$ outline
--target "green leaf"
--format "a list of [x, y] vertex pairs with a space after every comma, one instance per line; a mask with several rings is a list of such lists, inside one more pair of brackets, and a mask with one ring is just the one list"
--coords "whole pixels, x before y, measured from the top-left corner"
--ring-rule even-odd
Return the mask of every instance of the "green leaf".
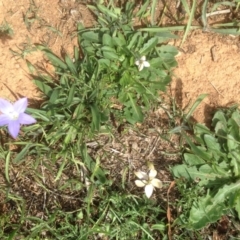
[[69, 92], [66, 103], [67, 105], [67, 106], [72, 104], [74, 96], [76, 90], [76, 86], [77, 85], [73, 84], [70, 89]]
[[9, 169], [10, 159], [11, 153], [10, 150], [7, 154], [6, 158], [5, 167], [5, 176], [8, 183], [10, 183], [9, 173]]
[[67, 66], [58, 56], [47, 50], [44, 50], [45, 53], [48, 58], [54, 66], [59, 67], [65, 70], [69, 69], [68, 68]]
[[99, 38], [99, 34], [95, 32], [91, 31], [87, 31], [89, 32], [82, 32], [84, 33], [80, 34], [81, 38], [82, 38], [89, 42], [90, 43], [98, 43], [100, 39]]
[[178, 178], [179, 178], [183, 177], [189, 181], [196, 181], [194, 180], [199, 179], [202, 181], [198, 183], [201, 185], [205, 185], [211, 180], [215, 180], [220, 175], [213, 173], [213, 172], [212, 168], [208, 165], [207, 164], [203, 165], [199, 168], [195, 167], [197, 166], [188, 167], [187, 165], [183, 164], [179, 165], [177, 165], [172, 168], [173, 175]]
[[91, 105], [90, 108], [91, 108], [92, 118], [91, 127], [93, 131], [99, 131], [101, 123], [101, 115], [97, 106], [95, 105]]
[[127, 46], [127, 47], [130, 51], [136, 43], [139, 42], [139, 38], [141, 37], [141, 33], [139, 32], [135, 33], [130, 39], [131, 39], [128, 45]]
[[221, 149], [220, 144], [218, 143], [216, 138], [210, 135], [206, 134], [204, 136], [204, 140], [206, 144], [206, 145], [208, 148], [208, 150], [211, 150], [219, 152]]
[[80, 56], [79, 49], [76, 45], [74, 48], [74, 56], [76, 63], [78, 61]]
[[139, 52], [141, 56], [145, 55], [153, 49], [155, 48], [158, 43], [158, 38], [156, 37], [154, 37], [149, 40], [148, 41], [148, 42], [143, 45], [143, 47]]
[[143, 114], [140, 107], [138, 106], [137, 105], [133, 98], [132, 98], [131, 94], [128, 94], [128, 96], [130, 100], [130, 104], [132, 108], [131, 107], [132, 111], [132, 115], [134, 120], [138, 122], [142, 122], [143, 120]]
[[118, 19], [118, 15], [115, 13], [114, 12], [112, 9], [107, 8], [103, 5], [98, 4], [97, 7], [99, 10], [100, 11], [104, 14], [110, 17], [111, 17], [116, 20]]
[[28, 154], [29, 150], [32, 146], [32, 144], [28, 143], [16, 156], [13, 160], [13, 163], [16, 164], [17, 164]]
[[[213, 123], [214, 128], [215, 126], [215, 132], [218, 133], [218, 130], [221, 129], [225, 132], [227, 132], [227, 123], [224, 113], [221, 111], [217, 111], [214, 116], [212, 121]], [[216, 126], [218, 122], [222, 123], [218, 126]]]
[[109, 34], [105, 33], [102, 38], [102, 42], [104, 46], [108, 46], [113, 47], [114, 46], [113, 43], [113, 39]]
[[240, 219], [240, 196], [239, 194], [236, 198], [235, 202], [235, 206], [234, 206], [236, 211], [238, 215], [238, 219]]
[[240, 189], [240, 181], [237, 181], [237, 182], [229, 184], [230, 185], [224, 185], [224, 187], [220, 188], [215, 196], [214, 195], [213, 201], [217, 203], [224, 202], [227, 198], [228, 197], [232, 195], [230, 194], [238, 193], [238, 192]]
[[194, 166], [201, 165], [205, 163], [205, 161], [196, 155], [188, 153], [184, 153], [184, 159], [186, 163], [190, 166]]
[[55, 102], [58, 98], [60, 93], [60, 89], [56, 88], [52, 91], [49, 101], [49, 103], [53, 103], [51, 104], [55, 103]]
[[146, 2], [142, 5], [139, 6], [141, 6], [139, 11], [136, 13], [136, 17], [140, 17], [145, 14], [146, 14], [146, 10], [148, 9], [150, 3], [149, 0], [145, 1]]
[[207, 153], [205, 149], [205, 151], [201, 148], [194, 145], [188, 136], [183, 132], [184, 133], [182, 133], [188, 144], [190, 145], [192, 152], [204, 160], [208, 161], [212, 159], [212, 154]]
[[40, 80], [36, 80], [36, 78], [34, 81], [37, 86], [46, 96], [51, 97], [52, 92], [52, 88], [48, 85], [47, 85], [41, 81]]
[[185, 117], [185, 121], [189, 120], [189, 119], [192, 115], [194, 111], [195, 111], [198, 106], [208, 94], [202, 94], [195, 100], [194, 104], [193, 104], [188, 112]]
[[104, 184], [107, 183], [107, 179], [104, 172], [103, 171], [99, 166], [97, 166], [93, 159], [90, 156], [87, 151], [87, 149], [85, 145], [82, 145], [80, 148], [81, 153], [84, 163], [90, 172], [96, 176], [100, 183]]
[[233, 151], [239, 148], [240, 144], [239, 146], [239, 142], [236, 141], [232, 135], [227, 135], [227, 144], [229, 152]]
[[72, 74], [76, 75], [77, 77], [78, 73], [77, 75], [77, 70], [73, 62], [67, 54], [65, 57], [65, 61], [68, 67]]
[[191, 227], [196, 230], [200, 229], [211, 223], [215, 222], [226, 212], [224, 204], [221, 202], [217, 202], [211, 197], [209, 193], [207, 195], [198, 199], [198, 201], [195, 201], [190, 211], [189, 221], [190, 227]]
[[192, 22], [195, 15], [196, 6], [197, 2], [197, 0], [193, 0], [192, 7], [188, 21], [185, 31], [184, 35], [182, 39], [182, 41], [180, 47], [182, 46], [185, 41], [188, 34], [191, 28]]

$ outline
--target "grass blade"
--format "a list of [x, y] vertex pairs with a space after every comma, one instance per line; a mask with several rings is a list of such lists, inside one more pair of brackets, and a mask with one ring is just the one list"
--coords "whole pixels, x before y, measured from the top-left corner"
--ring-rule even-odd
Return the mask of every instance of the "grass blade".
[[193, 3], [189, 19], [187, 25], [182, 41], [180, 47], [182, 46], [185, 41], [188, 34], [191, 28], [192, 21], [195, 14], [196, 4], [197, 1], [195, 0], [193, 0]]
[[194, 111], [195, 111], [198, 106], [202, 101], [208, 94], [201, 94], [197, 99], [190, 109], [188, 113], [187, 113], [185, 117], [185, 121], [189, 120], [189, 119], [192, 115]]

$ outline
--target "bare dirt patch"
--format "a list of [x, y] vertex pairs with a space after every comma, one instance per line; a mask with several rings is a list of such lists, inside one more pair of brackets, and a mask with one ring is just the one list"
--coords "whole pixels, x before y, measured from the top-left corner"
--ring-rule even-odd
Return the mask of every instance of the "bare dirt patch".
[[171, 85], [172, 92], [173, 92], [179, 105], [184, 108], [191, 102], [193, 103], [197, 96], [203, 93], [207, 93], [208, 96], [194, 114], [194, 118], [199, 122], [209, 123], [216, 108], [221, 107], [229, 106], [240, 101], [240, 79], [238, 73], [240, 69], [240, 46], [239, 37], [225, 36], [209, 33], [204, 33], [200, 30], [194, 32], [188, 37], [187, 41], [183, 46], [180, 56], [177, 58], [178, 62], [178, 67], [175, 71], [175, 77]]
[[47, 67], [47, 61], [43, 61], [42, 54], [36, 51], [35, 44], [44, 44], [53, 50], [56, 54], [60, 55], [64, 52], [71, 52], [77, 43], [74, 33], [76, 35], [76, 23], [81, 22], [86, 26], [92, 26], [94, 20], [92, 15], [87, 9], [85, 5], [69, 0], [52, 0], [51, 2], [47, 0], [32, 0], [28, 1], [24, 0], [15, 1], [11, 0], [0, 0], [0, 24], [5, 22], [9, 24], [14, 33], [13, 36], [6, 38], [2, 37], [0, 43], [0, 49], [1, 53], [0, 60], [0, 74], [1, 78], [0, 85], [0, 96], [5, 99], [16, 100], [16, 97], [25, 96], [31, 99], [38, 99], [38, 92], [30, 76], [25, 60], [29, 60], [32, 64], [43, 64], [43, 67]]

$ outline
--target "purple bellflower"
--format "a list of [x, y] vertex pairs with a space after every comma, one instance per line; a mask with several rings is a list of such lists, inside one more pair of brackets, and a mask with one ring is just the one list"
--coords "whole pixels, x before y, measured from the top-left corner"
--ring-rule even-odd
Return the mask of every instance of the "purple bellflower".
[[12, 104], [9, 102], [5, 100], [0, 98], [0, 112], [3, 114], [0, 114], [0, 126], [8, 125], [8, 130], [10, 134], [14, 139], [18, 136], [20, 129], [20, 125], [23, 124], [29, 125], [30, 124], [36, 123], [36, 120], [28, 114], [24, 113], [27, 107], [28, 102], [26, 98], [22, 98], [18, 100], [14, 103]]

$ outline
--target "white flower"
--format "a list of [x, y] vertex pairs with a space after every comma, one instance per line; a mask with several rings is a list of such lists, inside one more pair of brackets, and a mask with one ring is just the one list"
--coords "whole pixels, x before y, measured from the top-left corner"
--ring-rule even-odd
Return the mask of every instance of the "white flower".
[[138, 67], [139, 72], [140, 71], [145, 67], [150, 67], [150, 64], [147, 60], [146, 62], [146, 57], [144, 56], [143, 55], [140, 59], [135, 62], [135, 63]]
[[135, 184], [139, 187], [144, 187], [145, 193], [148, 198], [150, 198], [153, 192], [154, 188], [162, 188], [162, 183], [159, 179], [155, 178], [157, 174], [157, 171], [153, 168], [149, 170], [148, 174], [144, 172], [140, 171], [135, 172], [135, 174], [139, 179], [140, 180], [135, 180]]

